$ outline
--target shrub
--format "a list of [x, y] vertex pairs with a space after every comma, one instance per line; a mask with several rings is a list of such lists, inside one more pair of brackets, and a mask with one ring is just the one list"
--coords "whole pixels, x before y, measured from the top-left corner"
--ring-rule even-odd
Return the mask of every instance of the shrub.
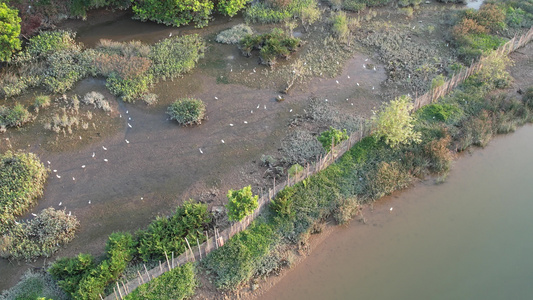
[[245, 24], [238, 24], [229, 29], [223, 31], [218, 34], [216, 38], [216, 41], [220, 43], [231, 44], [236, 44], [240, 42], [246, 35], [252, 35], [253, 31], [251, 27]]
[[250, 35], [245, 36], [240, 42], [239, 46], [242, 52], [246, 56], [251, 56], [252, 50], [259, 50], [259, 54], [261, 63], [266, 65], [273, 66], [276, 62], [276, 58], [283, 58], [288, 59], [289, 55], [297, 49], [300, 45], [300, 39], [290, 37], [278, 28], [274, 28], [271, 33], [254, 36]]
[[407, 170], [403, 170], [401, 166], [398, 162], [387, 162], [383, 161], [378, 163], [377, 167], [372, 173], [368, 174], [369, 190], [368, 192], [371, 199], [378, 199], [393, 192], [393, 191], [407, 187], [410, 183], [412, 178], [411, 177]]
[[344, 0], [342, 4], [342, 9], [349, 11], [358, 12], [363, 10], [366, 8], [366, 4], [360, 0]]
[[48, 271], [57, 282], [58, 286], [68, 294], [73, 295], [77, 289], [80, 282], [86, 274], [96, 266], [93, 256], [89, 254], [80, 254], [73, 258], [64, 257], [56, 260], [48, 270]]
[[442, 138], [430, 141], [425, 147], [425, 154], [429, 157], [430, 161], [429, 167], [432, 172], [439, 173], [446, 173], [450, 170], [452, 161], [454, 157], [452, 153], [449, 148], [451, 141], [451, 136], [447, 134]]
[[10, 228], [2, 237], [0, 241], [0, 253], [3, 258], [32, 261], [41, 256], [49, 257], [62, 246], [70, 242], [74, 237], [79, 224], [78, 220], [73, 216], [68, 216], [63, 210], [57, 211], [53, 208], [49, 208], [44, 210], [28, 223], [19, 223]]
[[258, 207], [258, 195], [253, 196], [250, 185], [239, 190], [229, 190], [227, 195], [228, 201], [226, 207], [228, 211], [228, 219], [231, 221], [240, 221], [248, 215], [252, 214], [254, 210]]
[[186, 244], [185, 237], [191, 243], [195, 242], [198, 237], [200, 243], [206, 239], [203, 233], [204, 227], [211, 221], [211, 217], [208, 212], [206, 204], [196, 203], [189, 201], [176, 209], [175, 213], [169, 217], [159, 217], [151, 223], [146, 230], [139, 231], [136, 235], [138, 252], [142, 259], [146, 261], [150, 259], [160, 259], [165, 257], [165, 251], [169, 256], [173, 251], [177, 256], [186, 250]]
[[303, 26], [306, 31], [308, 31], [310, 26], [320, 20], [321, 16], [321, 12], [318, 8], [315, 2], [313, 5], [310, 5], [302, 8], [300, 14], [300, 18]]
[[411, 114], [413, 107], [410, 96], [402, 96], [391, 101], [388, 105], [382, 106], [379, 113], [373, 119], [376, 124], [375, 137], [378, 139], [384, 139], [385, 142], [392, 147], [395, 147], [401, 144], [408, 144], [412, 142], [416, 143], [420, 142], [420, 133], [413, 131], [415, 119]]
[[30, 39], [26, 48], [25, 52], [32, 58], [40, 58], [45, 57], [56, 52], [62, 52], [60, 51], [79, 49], [75, 42], [75, 33], [72, 32], [59, 30], [60, 31], [49, 31], [41, 32], [37, 35], [31, 38]]
[[51, 101], [50, 96], [41, 94], [41, 95], [36, 96], [34, 102], [34, 106], [36, 109], [49, 107], [51, 103]]
[[277, 235], [269, 225], [255, 221], [248, 228], [248, 229], [237, 234], [227, 242], [223, 246], [212, 252], [208, 256], [202, 263], [210, 270], [214, 272], [216, 276], [214, 283], [218, 288], [227, 289], [235, 289], [242, 283], [250, 279], [257, 271], [263, 260], [269, 256], [271, 250], [278, 239]]
[[44, 73], [43, 85], [51, 92], [56, 93], [63, 93], [71, 89], [74, 85], [77, 82], [88, 75], [86, 69], [78, 63], [80, 55], [80, 50], [67, 50], [54, 52], [47, 55], [46, 62], [47, 67]]
[[166, 273], [145, 284], [141, 285], [123, 299], [129, 300], [146, 299], [175, 300], [185, 299], [191, 297], [194, 293], [195, 289], [198, 285], [195, 275], [195, 269], [193, 264], [189, 262], [179, 267], [177, 267]]
[[274, 200], [270, 203], [269, 208], [276, 212], [278, 216], [285, 217], [293, 217], [296, 211], [293, 209], [294, 203], [291, 197], [295, 194], [295, 189], [291, 187], [286, 187], [277, 194]]
[[153, 93], [146, 93], [141, 96], [141, 100], [147, 104], [148, 106], [153, 105], [157, 103], [158, 99], [158, 95]]
[[8, 108], [4, 106], [0, 106], [0, 126], [11, 127], [19, 127], [32, 120], [32, 116], [25, 107], [21, 104], [17, 103], [12, 109]]
[[3, 291], [0, 295], [0, 299], [5, 300], [30, 299], [43, 299], [66, 300], [70, 298], [59, 288], [49, 273], [43, 272], [38, 272], [28, 269], [21, 277], [20, 281], [16, 285], [9, 289]]
[[346, 224], [356, 215], [358, 208], [358, 202], [356, 197], [351, 197], [347, 198], [342, 198], [337, 201], [335, 211], [334, 209], [333, 216], [337, 223], [342, 225]]
[[522, 100], [528, 109], [532, 110], [533, 112], [533, 86], [531, 87], [529, 87], [524, 94]]
[[331, 151], [332, 143], [333, 142], [335, 146], [336, 145], [337, 145], [341, 142], [348, 139], [348, 135], [345, 129], [343, 130], [342, 131], [332, 127], [330, 127], [330, 129], [323, 132], [322, 132], [318, 138], [319, 141], [327, 152]]
[[47, 170], [35, 154], [19, 152], [15, 153], [8, 151], [0, 157], [0, 233], [3, 233], [8, 228], [13, 225], [14, 216], [22, 214], [35, 204], [38, 197], [42, 196], [45, 182], [48, 174]]
[[10, 61], [13, 53], [21, 49], [21, 42], [19, 37], [21, 30], [21, 24], [20, 26], [21, 19], [18, 15], [18, 10], [9, 8], [3, 1], [0, 5], [0, 26], [1, 30], [0, 35], [0, 62], [6, 61]]
[[110, 91], [112, 93], [117, 96], [120, 96], [123, 101], [128, 102], [132, 102], [141, 95], [147, 92], [153, 81], [153, 77], [149, 74], [139, 76], [127, 79], [123, 79], [113, 74], [106, 79], [106, 86]]
[[82, 98], [81, 102], [88, 105], [92, 104], [95, 108], [98, 108], [103, 110], [107, 112], [109, 112], [112, 110], [109, 103], [104, 97], [101, 93], [94, 91], [88, 93]]
[[205, 110], [206, 112], [205, 104], [201, 100], [192, 98], [184, 98], [176, 101], [168, 107], [167, 112], [170, 116], [171, 120], [176, 120], [180, 125], [185, 126], [197, 124], [197, 125], [201, 124], [202, 120], [205, 119]]
[[334, 14], [331, 19], [330, 21], [332, 25], [332, 30], [335, 36], [339, 38], [340, 39], [347, 39], [350, 33], [350, 29], [348, 27], [348, 23], [346, 15], [347, 14], [343, 12], [339, 12], [335, 14]]
[[151, 72], [154, 74], [155, 78], [162, 78], [163, 80], [172, 79], [181, 75], [193, 69], [200, 58], [202, 58], [206, 47], [205, 41], [197, 34], [182, 36], [165, 39], [153, 45], [150, 52], [150, 58], [152, 61]]

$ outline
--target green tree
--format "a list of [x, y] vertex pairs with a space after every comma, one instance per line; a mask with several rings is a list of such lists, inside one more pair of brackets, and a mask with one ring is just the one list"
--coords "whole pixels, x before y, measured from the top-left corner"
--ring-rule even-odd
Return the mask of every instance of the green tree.
[[207, 25], [212, 9], [213, 11], [214, 6], [213, 2], [208, 0], [170, 0], [166, 1], [158, 0], [145, 0], [141, 1], [136, 1], [132, 8], [137, 18], [143, 21], [149, 20], [168, 25], [175, 26], [188, 25], [191, 21], [195, 23], [196, 27], [203, 27]]
[[258, 206], [258, 196], [252, 194], [251, 187], [250, 185], [239, 190], [229, 190], [227, 196], [229, 201], [226, 207], [228, 210], [228, 217], [230, 221], [241, 221], [245, 217], [253, 212]]
[[408, 144], [411, 142], [417, 143], [421, 141], [421, 133], [413, 130], [414, 126], [415, 118], [410, 114], [414, 107], [410, 97], [404, 95], [391, 101], [389, 104], [383, 106], [378, 114], [373, 119], [376, 125], [375, 136], [378, 139], [383, 139], [387, 144], [393, 148], [401, 144]]
[[219, 0], [217, 6], [217, 10], [221, 13], [228, 16], [232, 17], [237, 14], [238, 11], [242, 10], [245, 6], [251, 0]]
[[12, 54], [16, 51], [21, 49], [21, 42], [19, 38], [21, 30], [21, 24], [20, 26], [21, 19], [18, 15], [18, 9], [11, 9], [4, 3], [0, 3], [0, 61], [10, 61]]

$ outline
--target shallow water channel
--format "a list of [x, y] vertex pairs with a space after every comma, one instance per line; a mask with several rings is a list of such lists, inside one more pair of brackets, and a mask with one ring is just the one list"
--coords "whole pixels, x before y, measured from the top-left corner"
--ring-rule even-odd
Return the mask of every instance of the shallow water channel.
[[471, 155], [466, 155], [458, 160], [444, 185], [436, 185], [432, 182], [424, 182], [413, 188], [379, 201], [374, 206], [374, 211], [365, 213], [367, 225], [353, 220], [349, 226], [337, 230], [312, 251], [311, 255], [291, 271], [261, 299], [306, 299], [485, 299], [531, 299], [533, 292], [531, 281], [533, 277], [533, 237], [531, 233], [533, 205], [533, 172], [533, 125], [519, 129], [516, 133], [496, 138], [483, 150], [476, 149]]

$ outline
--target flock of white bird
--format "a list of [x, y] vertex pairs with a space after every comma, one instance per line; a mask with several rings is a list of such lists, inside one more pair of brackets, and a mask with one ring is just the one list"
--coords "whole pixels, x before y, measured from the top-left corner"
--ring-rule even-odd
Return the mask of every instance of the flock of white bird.
[[[58, 179], [61, 179], [61, 175], [57, 174], [58, 171], [55, 168], [53, 171]], [[133, 127], [130, 122], [127, 122], [127, 126], [132, 129]], [[96, 152], [93, 152], [91, 156], [94, 159], [96, 155]], [[363, 68], [367, 70], [367, 65], [363, 63]], [[198, 148], [200, 153], [204, 154], [203, 150], [200, 148]], [[131, 142], [127, 139], [125, 139], [126, 144], [129, 144]], [[107, 158], [103, 158], [104, 163], [109, 161]], [[101, 147], [105, 151], [109, 150], [104, 146]], [[267, 106], [264, 104], [263, 106], [264, 110], [267, 110]], [[132, 117], [128, 116], [128, 121], [132, 121]], [[260, 104], [257, 104], [256, 110], [260, 108]], [[225, 142], [222, 138], [220, 143], [225, 144]], [[340, 84], [339, 80], [335, 80], [336, 84]], [[82, 165], [81, 168], [84, 169], [86, 168], [86, 165]], [[359, 82], [355, 82], [357, 86], [360, 86]], [[220, 99], [216, 96], [213, 97], [216, 100]], [[245, 124], [248, 124], [247, 120], [242, 122]], [[228, 124], [232, 127], [235, 125], [232, 123]], [[48, 165], [52, 165], [50, 161], [47, 161]], [[126, 114], [129, 115], [129, 110], [126, 110]], [[37, 216], [35, 213], [31, 213], [34, 217]], [[373, 70], [375, 71], [377, 70], [374, 65]], [[91, 204], [91, 200], [89, 200], [87, 204]], [[62, 206], [62, 202], [59, 202], [59, 206]], [[256, 72], [255, 67], [253, 70], [254, 74]], [[294, 109], [290, 109], [289, 112], [291, 113]], [[119, 117], [122, 118], [122, 114], [119, 114]], [[72, 177], [72, 180], [75, 181], [75, 177]], [[372, 90], [376, 89], [372, 85]], [[349, 79], [351, 78], [348, 74], [347, 77]], [[253, 114], [253, 110], [251, 110], [250, 113]], [[69, 216], [71, 215], [71, 211], [69, 211]], [[326, 97], [325, 101], [328, 102], [328, 100]], [[355, 103], [351, 103], [352, 107]], [[346, 101], [350, 100], [347, 97]], [[169, 37], [173, 35], [170, 33]], [[369, 60], [365, 59], [365, 62]], [[82, 139], [81, 136], [78, 138]], [[390, 210], [392, 211], [392, 207]]]

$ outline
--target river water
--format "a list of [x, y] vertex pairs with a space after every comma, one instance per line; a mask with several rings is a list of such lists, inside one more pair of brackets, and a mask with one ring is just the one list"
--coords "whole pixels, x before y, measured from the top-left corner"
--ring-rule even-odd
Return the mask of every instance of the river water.
[[303, 299], [410, 299], [533, 299], [533, 235], [530, 230], [533, 226], [533, 140], [533, 126], [529, 125], [512, 134], [496, 138], [483, 150], [476, 149], [471, 155], [465, 155], [456, 162], [446, 182], [440, 186], [426, 181], [413, 188], [378, 201], [374, 206], [374, 212], [366, 211], [367, 226], [353, 220], [349, 226], [337, 230], [313, 250], [310, 256], [292, 270], [260, 299], [292, 300]]

